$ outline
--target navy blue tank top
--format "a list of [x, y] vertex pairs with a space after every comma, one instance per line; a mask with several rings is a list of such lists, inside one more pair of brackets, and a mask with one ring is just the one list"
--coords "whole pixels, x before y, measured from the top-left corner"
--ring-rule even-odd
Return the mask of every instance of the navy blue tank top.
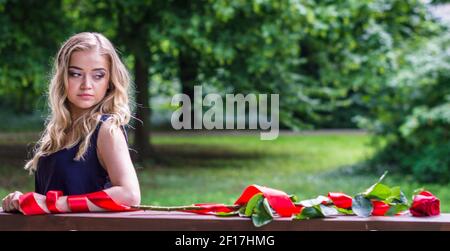
[[[107, 173], [100, 163], [97, 154], [97, 141], [99, 130], [102, 124], [110, 115], [103, 114], [100, 121], [97, 125], [95, 131], [91, 137], [89, 146], [85, 155], [85, 160], [80, 159], [79, 161], [74, 160], [79, 148], [80, 142], [71, 148], [65, 148], [48, 156], [44, 156], [39, 159], [35, 176], [35, 192], [45, 195], [49, 190], [62, 190], [64, 195], [73, 195], [84, 194], [99, 191], [112, 186]], [[125, 137], [128, 143], [127, 133], [123, 125], [122, 127]]]

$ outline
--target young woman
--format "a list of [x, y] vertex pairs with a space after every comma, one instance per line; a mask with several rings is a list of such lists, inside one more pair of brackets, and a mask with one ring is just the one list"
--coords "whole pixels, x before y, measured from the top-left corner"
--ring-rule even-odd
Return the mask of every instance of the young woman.
[[[100, 33], [82, 32], [71, 37], [61, 46], [54, 63], [54, 73], [49, 88], [49, 104], [51, 112], [44, 131], [36, 147], [33, 158], [26, 163], [25, 169], [35, 173], [35, 191], [31, 199], [43, 208], [44, 212], [72, 212], [70, 202], [82, 200], [85, 208], [91, 211], [99, 211], [98, 206], [90, 201], [94, 197], [108, 197], [116, 203], [127, 206], [140, 205], [140, 190], [137, 176], [129, 154], [125, 127], [131, 118], [129, 104], [128, 91], [130, 83], [129, 75], [111, 42]], [[5, 197], [2, 202], [3, 210], [9, 212], [22, 210], [20, 203], [26, 200], [21, 192], [16, 191]], [[54, 195], [53, 211], [45, 207], [50, 205], [48, 195], [50, 191], [60, 191], [56, 197]]]

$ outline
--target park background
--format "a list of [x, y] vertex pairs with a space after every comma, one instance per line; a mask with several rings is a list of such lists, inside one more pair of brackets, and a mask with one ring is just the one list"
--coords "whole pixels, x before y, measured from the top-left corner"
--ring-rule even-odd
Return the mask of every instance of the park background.
[[[181, 205], [202, 202], [233, 203], [247, 185], [256, 184], [277, 188], [306, 200], [335, 190], [355, 195], [374, 183], [385, 170], [390, 171], [384, 183], [400, 187], [410, 199], [414, 190], [422, 187], [435, 193], [441, 200], [443, 211], [450, 211], [450, 53], [450, 8], [447, 1], [391, 0], [352, 0], [334, 1], [322, 0], [134, 1], [62, 1], [0, 0], [0, 197], [12, 191], [34, 191], [34, 179], [23, 168], [48, 116], [47, 91], [54, 57], [59, 47], [69, 36], [82, 31], [101, 32], [115, 43], [133, 78], [134, 86], [131, 92], [134, 112], [143, 124], [132, 121], [133, 130], [129, 131], [131, 153], [137, 170], [142, 192], [142, 204], [163, 205]], [[171, 130], [170, 117], [175, 108], [170, 105], [171, 97], [177, 93], [184, 93], [193, 98], [194, 85], [202, 85], [204, 93], [280, 94], [280, 136], [274, 141], [261, 141], [257, 131], [243, 130]]]

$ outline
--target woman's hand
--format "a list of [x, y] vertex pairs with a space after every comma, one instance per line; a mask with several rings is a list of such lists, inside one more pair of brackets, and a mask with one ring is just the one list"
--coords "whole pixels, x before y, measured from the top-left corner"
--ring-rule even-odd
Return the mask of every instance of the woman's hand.
[[22, 193], [18, 191], [14, 191], [16, 192], [11, 193], [4, 198], [3, 197], [2, 204], [3, 211], [8, 212], [16, 212], [20, 211], [19, 202], [19, 198], [22, 194]]

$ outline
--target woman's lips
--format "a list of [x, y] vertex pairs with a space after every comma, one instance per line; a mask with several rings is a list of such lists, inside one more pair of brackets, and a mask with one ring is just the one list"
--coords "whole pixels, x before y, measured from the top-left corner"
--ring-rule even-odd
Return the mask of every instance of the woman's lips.
[[85, 94], [76, 95], [82, 99], [89, 99], [93, 98], [93, 95]]

